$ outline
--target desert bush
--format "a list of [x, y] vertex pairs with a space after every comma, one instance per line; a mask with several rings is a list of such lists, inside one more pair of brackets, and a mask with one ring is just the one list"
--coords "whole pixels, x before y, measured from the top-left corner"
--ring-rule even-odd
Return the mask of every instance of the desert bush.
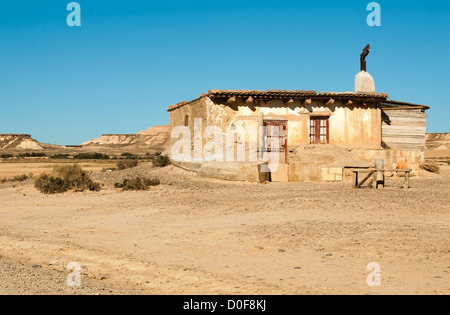
[[17, 155], [18, 158], [35, 157], [44, 157], [47, 155], [44, 153], [33, 152], [31, 153], [24, 153]]
[[131, 153], [125, 153], [121, 154], [121, 157], [124, 157], [130, 159], [137, 159], [140, 157], [137, 155], [135, 155]]
[[157, 153], [152, 160], [153, 164], [157, 167], [164, 167], [170, 164], [170, 159], [168, 155], [162, 155], [161, 153]]
[[54, 176], [47, 175], [45, 174], [40, 176], [35, 183], [35, 187], [43, 193], [48, 194], [60, 193], [72, 190], [78, 192], [86, 190], [95, 191], [99, 191], [101, 188], [99, 183], [93, 182], [90, 178], [88, 173], [81, 168], [78, 164], [71, 165], [55, 166], [53, 172]]
[[438, 173], [439, 175], [440, 169], [436, 162], [426, 162], [420, 165], [421, 170], [422, 169], [429, 172]]
[[126, 159], [128, 160], [123, 160], [117, 163], [117, 167], [120, 171], [121, 170], [132, 168], [137, 166], [138, 164], [138, 160], [136, 159]]
[[4, 159], [8, 159], [14, 157], [14, 155], [10, 154], [2, 154], [1, 153], [0, 158]]
[[35, 182], [35, 187], [41, 192], [45, 194], [52, 194], [61, 193], [65, 192], [69, 190], [69, 186], [67, 181], [66, 181], [60, 177], [54, 177], [46, 174], [42, 174]]
[[127, 191], [132, 190], [146, 190], [151, 186], [156, 186], [160, 184], [160, 180], [157, 178], [144, 178], [136, 177], [138, 178], [128, 179], [124, 179], [122, 183], [115, 183], [115, 188], [120, 188]]
[[73, 156], [74, 159], [92, 159], [103, 160], [110, 159], [110, 157], [108, 155], [100, 153], [80, 153]]
[[56, 154], [50, 157], [52, 159], [68, 159], [70, 155], [68, 154]]

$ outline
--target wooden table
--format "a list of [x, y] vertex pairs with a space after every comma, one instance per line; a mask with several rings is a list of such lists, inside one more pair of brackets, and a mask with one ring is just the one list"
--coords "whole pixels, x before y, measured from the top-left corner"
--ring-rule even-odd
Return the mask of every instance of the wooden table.
[[[378, 189], [378, 184], [381, 182], [385, 188], [385, 172], [405, 173], [405, 181], [404, 188], [409, 190], [409, 184], [410, 176], [412, 169], [383, 169], [369, 168], [365, 169], [352, 169], [353, 175], [353, 189], [362, 188], [363, 184], [371, 178], [367, 186], [374, 189]], [[359, 182], [360, 173], [369, 173], [363, 179]], [[380, 173], [382, 176], [382, 178], [379, 178]]]

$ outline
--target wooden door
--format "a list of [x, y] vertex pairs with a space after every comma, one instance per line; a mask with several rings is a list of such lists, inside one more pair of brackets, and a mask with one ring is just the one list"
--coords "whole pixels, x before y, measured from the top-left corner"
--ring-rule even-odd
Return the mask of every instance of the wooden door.
[[[264, 127], [266, 127], [266, 142], [264, 146], [264, 152], [279, 152], [279, 163], [284, 164], [288, 163], [288, 147], [287, 149], [288, 132], [287, 121], [281, 120], [264, 120]], [[273, 140], [274, 137], [278, 137], [278, 142]], [[274, 148], [274, 143], [276, 144]]]

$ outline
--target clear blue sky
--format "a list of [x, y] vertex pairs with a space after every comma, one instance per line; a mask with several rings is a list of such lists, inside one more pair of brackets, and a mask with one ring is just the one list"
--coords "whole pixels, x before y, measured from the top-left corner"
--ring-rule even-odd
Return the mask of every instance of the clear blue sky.
[[211, 89], [308, 89], [322, 91], [353, 91], [354, 77], [359, 70], [359, 56], [363, 47], [368, 43], [373, 47], [367, 59], [368, 71], [374, 76], [377, 92], [388, 92], [392, 99], [430, 105], [428, 131], [433, 132], [449, 132], [450, 101], [449, 92], [450, 5], [448, 1], [379, 1], [382, 11], [382, 27], [370, 27], [366, 23], [368, 1], [332, 0], [288, 1], [282, 0], [234, 1], [148, 1], [80, 0], [82, 27], [69, 28], [66, 23], [68, 0], [17, 0], [1, 2], [0, 12], [0, 133], [30, 133], [41, 142], [60, 144], [78, 144], [104, 133], [134, 133], [152, 126], [169, 122], [167, 107], [184, 100], [190, 100]]

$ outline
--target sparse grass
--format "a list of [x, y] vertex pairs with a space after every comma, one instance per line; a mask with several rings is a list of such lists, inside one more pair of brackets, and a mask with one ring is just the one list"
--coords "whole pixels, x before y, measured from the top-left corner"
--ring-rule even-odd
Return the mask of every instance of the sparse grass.
[[49, 194], [62, 193], [71, 190], [78, 192], [86, 190], [95, 191], [99, 191], [101, 188], [99, 183], [93, 182], [90, 178], [88, 173], [81, 168], [77, 163], [73, 165], [66, 166], [68, 165], [54, 166], [53, 175], [42, 174], [35, 182], [35, 187], [44, 194]]
[[26, 174], [14, 176], [11, 181], [15, 181], [22, 182], [26, 180], [31, 179], [33, 178], [33, 174], [31, 173], [27, 175]]
[[143, 190], [147, 190], [149, 187], [154, 186], [160, 185], [160, 180], [157, 178], [144, 178], [136, 177], [138, 178], [128, 179], [124, 179], [122, 183], [115, 183], [115, 188], [120, 188], [124, 190], [124, 191], [137, 190], [135, 191]]
[[0, 181], [1, 183], [12, 182], [22, 182], [29, 179], [32, 179], [34, 175], [31, 173], [27, 174], [29, 175], [24, 174], [15, 176], [11, 178], [5, 178], [1, 180]]

